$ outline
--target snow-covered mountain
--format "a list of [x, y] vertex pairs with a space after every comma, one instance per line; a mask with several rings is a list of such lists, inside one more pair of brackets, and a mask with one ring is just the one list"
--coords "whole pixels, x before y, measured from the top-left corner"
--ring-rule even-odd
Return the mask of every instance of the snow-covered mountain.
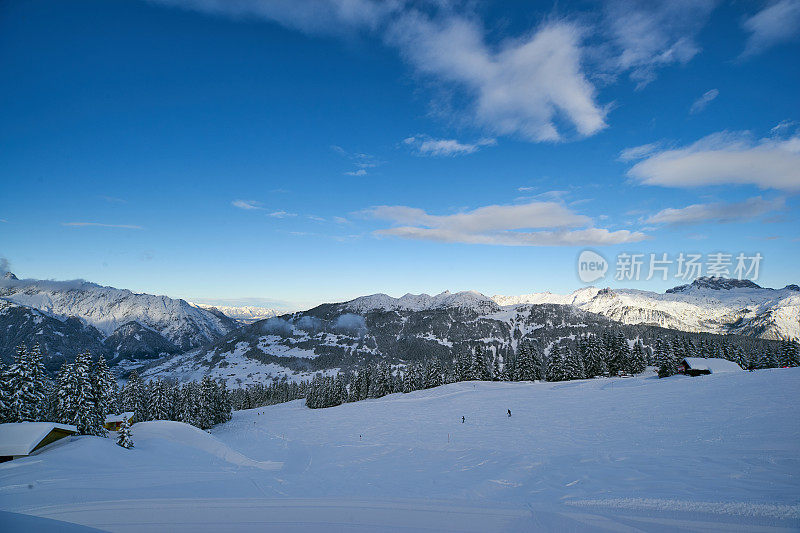
[[649, 324], [683, 331], [716, 333], [720, 334], [733, 333], [775, 340], [800, 338], [800, 289], [794, 284], [781, 289], [763, 288], [748, 280], [738, 280], [702, 277], [689, 284], [667, 290], [664, 294], [631, 289], [600, 289], [593, 287], [583, 288], [565, 296], [548, 292], [516, 296], [495, 296], [491, 299], [502, 306], [549, 303], [572, 305], [626, 324]]
[[[569, 295], [535, 294], [526, 296], [489, 298], [477, 292], [442, 293], [436, 296], [408, 294], [399, 298], [376, 294], [337, 304], [324, 304], [309, 310], [257, 322], [237, 330], [210, 346], [153, 363], [145, 372], [146, 377], [166, 376], [181, 379], [198, 379], [207, 374], [227, 380], [230, 386], [281, 379], [307, 379], [317, 372], [332, 373], [378, 360], [399, 364], [433, 358], [449, 361], [458, 356], [470, 353], [478, 346], [504, 360], [516, 352], [521, 340], [527, 339], [547, 355], [553, 344], [588, 332], [601, 333], [610, 329], [621, 331], [628, 339], [641, 338], [649, 346], [656, 337], [682, 336], [686, 332], [702, 334], [738, 333], [752, 337], [733, 337], [728, 341], [766, 347], [773, 331], [789, 332], [797, 330], [797, 322], [784, 324], [774, 320], [755, 326], [755, 318], [773, 317], [785, 312], [797, 312], [798, 306], [792, 298], [800, 293], [789, 289], [779, 291], [748, 287], [717, 289], [702, 280], [695, 286], [662, 295], [640, 291], [611, 291], [607, 289], [586, 288]], [[738, 316], [728, 316], [727, 308], [739, 310]], [[738, 320], [751, 312], [750, 321]]]
[[191, 305], [202, 309], [211, 310], [215, 309], [227, 316], [243, 324], [249, 324], [261, 320], [273, 317], [278, 316], [278, 312], [274, 309], [256, 306], [232, 306], [212, 305], [193, 302], [190, 302]]
[[[238, 327], [237, 322], [218, 311], [198, 308], [183, 300], [160, 296], [135, 293], [128, 290], [106, 287], [80, 280], [70, 281], [19, 280], [12, 274], [0, 279], [0, 300], [36, 311], [36, 315], [46, 316], [64, 322], [74, 318], [86, 329], [95, 330], [108, 349], [107, 356], [115, 357], [153, 358], [163, 353], [174, 353], [189, 350], [214, 341]], [[10, 336], [12, 330], [23, 325], [8, 323], [4, 334]], [[40, 338], [44, 333], [35, 332]]]

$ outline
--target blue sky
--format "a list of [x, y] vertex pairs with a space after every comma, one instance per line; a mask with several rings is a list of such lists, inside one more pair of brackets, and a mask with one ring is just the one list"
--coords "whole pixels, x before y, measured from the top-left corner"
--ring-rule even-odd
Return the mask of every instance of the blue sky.
[[[758, 283], [775, 287], [798, 282], [800, 162], [800, 0], [756, 2], [525, 2], [321, 0], [198, 0], [41, 2], [8, 0], [0, 8], [0, 172], [0, 254], [20, 277], [88, 280], [139, 291], [220, 303], [256, 303], [290, 309], [377, 292], [395, 294], [473, 289], [489, 294], [571, 291], [582, 286], [574, 266], [580, 250], [597, 250], [613, 264], [619, 253], [762, 254]], [[677, 279], [615, 280], [612, 273], [596, 284], [660, 290], [685, 282]]]

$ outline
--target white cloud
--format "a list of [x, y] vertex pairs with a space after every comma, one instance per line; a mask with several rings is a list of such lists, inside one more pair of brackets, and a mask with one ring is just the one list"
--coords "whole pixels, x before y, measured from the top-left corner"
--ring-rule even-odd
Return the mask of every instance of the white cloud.
[[725, 184], [752, 184], [761, 188], [794, 191], [800, 190], [800, 136], [796, 135], [783, 139], [770, 138], [753, 141], [747, 132], [720, 132], [708, 136], [686, 147], [653, 152], [648, 154], [628, 171], [629, 176], [644, 184], [671, 187], [694, 187]]
[[791, 41], [800, 35], [800, 0], [780, 0], [771, 3], [763, 9], [743, 22], [743, 27], [749, 34], [744, 50], [740, 57], [745, 58], [755, 56], [776, 45]]
[[493, 245], [518, 246], [601, 245], [641, 241], [648, 237], [643, 233], [624, 230], [611, 232], [605, 229], [590, 227], [592, 221], [589, 217], [575, 213], [561, 203], [555, 202], [531, 202], [523, 205], [491, 205], [452, 215], [431, 215], [421, 209], [404, 206], [378, 206], [365, 211], [367, 215], [394, 223], [395, 227], [379, 230], [374, 233], [381, 236], [393, 236], [406, 239]]
[[118, 224], [109, 224], [93, 222], [64, 222], [60, 224], [63, 226], [76, 227], [101, 227], [108, 228], [131, 229], [140, 230], [144, 229], [143, 227], [138, 225]]
[[655, 79], [655, 68], [672, 64], [686, 64], [701, 50], [695, 41], [695, 36], [705, 24], [717, 4], [717, 0], [610, 0], [605, 3], [605, 27], [613, 49], [607, 60], [609, 68], [630, 72], [631, 79], [637, 83], [637, 88], [642, 88]]
[[261, 203], [256, 201], [250, 200], [244, 200], [238, 199], [231, 202], [234, 207], [245, 210], [256, 210], [263, 209], [260, 204]]
[[659, 143], [651, 143], [625, 149], [620, 152], [618, 159], [621, 161], [628, 161], [640, 159], [656, 151], [660, 145]]
[[708, 104], [712, 102], [719, 94], [719, 91], [716, 89], [711, 89], [703, 94], [701, 97], [694, 101], [690, 109], [690, 114], [694, 114], [698, 113], [706, 108]]
[[285, 26], [310, 33], [349, 34], [365, 31], [377, 36], [400, 53], [417, 72], [447, 87], [460, 89], [471, 103], [464, 116], [497, 135], [513, 135], [535, 141], [551, 141], [563, 139], [563, 130], [574, 130], [585, 136], [594, 134], [606, 127], [604, 109], [596, 103], [594, 87], [587, 79], [582, 69], [582, 29], [571, 23], [560, 21], [546, 23], [537, 29], [499, 43], [487, 43], [484, 27], [468, 4], [441, 0], [421, 6], [409, 0], [150, 0], [163, 4], [236, 17], [255, 17], [277, 22]]
[[356, 176], [363, 176], [367, 175], [367, 171], [364, 169], [357, 169], [359, 170], [352, 171], [348, 171], [344, 173], [345, 175]]
[[785, 198], [777, 198], [770, 200], [765, 200], [760, 195], [741, 202], [727, 203], [723, 202], [702, 204], [695, 204], [682, 208], [671, 208], [665, 209], [648, 218], [647, 222], [653, 224], [687, 225], [712, 222], [717, 223], [724, 223], [746, 221], [774, 211], [785, 209]]
[[442, 156], [450, 156], [471, 154], [477, 151], [482, 147], [487, 146], [492, 146], [497, 144], [495, 139], [481, 139], [473, 143], [463, 143], [453, 139], [435, 139], [425, 135], [417, 135], [404, 139], [404, 144], [413, 147], [419, 155]]
[[277, 211], [275, 211], [268, 214], [268, 216], [275, 218], [281, 218], [294, 217], [298, 215], [295, 213], [291, 213], [281, 210]]
[[322, 217], [315, 215], [307, 215], [307, 218], [311, 220], [319, 222], [323, 222], [327, 220], [323, 217]]
[[482, 27], [472, 19], [452, 15], [435, 21], [415, 11], [409, 11], [397, 19], [388, 32], [388, 42], [398, 47], [403, 57], [421, 73], [461, 88], [473, 98], [472, 115], [476, 123], [497, 134], [518, 136], [535, 141], [555, 141], [561, 139], [564, 127], [574, 128], [580, 135], [592, 135], [606, 127], [605, 112], [595, 101], [595, 91], [581, 70], [581, 29], [575, 25], [565, 22], [552, 22], [545, 24], [526, 37], [491, 46], [486, 43]]

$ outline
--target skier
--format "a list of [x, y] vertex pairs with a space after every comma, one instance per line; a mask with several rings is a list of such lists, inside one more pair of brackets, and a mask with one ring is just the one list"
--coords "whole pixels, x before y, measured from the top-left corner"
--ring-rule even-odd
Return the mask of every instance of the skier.
[[465, 421], [465, 418], [466, 417], [462, 416], [462, 425]]
[[512, 415], [511, 411], [509, 408], [507, 412], [508, 413], [508, 417], [511, 417]]

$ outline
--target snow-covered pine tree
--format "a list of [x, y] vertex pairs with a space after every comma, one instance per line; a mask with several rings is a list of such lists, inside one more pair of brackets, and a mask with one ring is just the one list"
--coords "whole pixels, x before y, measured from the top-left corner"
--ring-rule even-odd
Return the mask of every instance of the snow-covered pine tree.
[[117, 380], [111, 372], [104, 357], [100, 355], [95, 362], [92, 371], [92, 375], [98, 407], [101, 411], [107, 414], [119, 414], [119, 408], [117, 404], [118, 389]]
[[534, 367], [533, 348], [528, 341], [522, 341], [518, 347], [517, 353], [514, 366], [514, 375], [513, 377], [515, 381], [532, 381], [537, 379], [537, 373]]
[[170, 398], [171, 397], [168, 385], [163, 381], [158, 379], [150, 382], [150, 394], [148, 395], [150, 406], [148, 410], [149, 418], [153, 420], [169, 420], [171, 411]]
[[797, 362], [798, 352], [796, 342], [784, 340], [781, 343], [778, 356], [778, 367], [789, 367], [798, 366], [798, 360]]
[[120, 427], [118, 431], [117, 442], [118, 445], [126, 449], [129, 449], [133, 447], [132, 435], [131, 434], [130, 424], [127, 418], [124, 418]]
[[14, 360], [9, 369], [11, 393], [10, 397], [11, 421], [18, 422], [35, 421], [37, 417], [41, 393], [37, 391], [36, 377], [31, 355], [25, 344], [17, 347]]
[[424, 388], [433, 388], [442, 385], [442, 378], [443, 372], [439, 360], [435, 357], [425, 363]]
[[573, 350], [565, 343], [561, 349], [565, 367], [565, 379], [569, 380], [576, 379], [585, 379], [585, 372], [583, 362], [580, 354]]
[[208, 429], [213, 426], [214, 416], [213, 408], [214, 408], [215, 385], [210, 376], [206, 375], [202, 380], [200, 386], [200, 405], [198, 421], [200, 429]]
[[631, 353], [627, 339], [622, 331], [618, 331], [613, 338], [613, 347], [612, 351], [613, 355], [611, 360], [608, 364], [609, 370], [612, 375], [617, 375], [618, 373], [627, 369], [629, 365], [629, 360]]
[[492, 374], [491, 378], [495, 381], [501, 380], [500, 356], [495, 350], [492, 360], [493, 361], [492, 366]]
[[588, 335], [581, 344], [584, 366], [586, 377], [590, 378], [604, 375], [608, 372], [608, 368], [602, 354], [602, 345], [600, 339], [595, 335]]
[[131, 423], [147, 420], [147, 410], [148, 408], [145, 387], [137, 372], [134, 369], [129, 376], [127, 381], [123, 389], [123, 408], [125, 412], [134, 412]]
[[10, 422], [11, 410], [11, 382], [10, 373], [7, 367], [0, 360], [0, 423]]
[[626, 371], [632, 374], [638, 374], [645, 371], [647, 364], [647, 355], [640, 339], [637, 339], [634, 345], [629, 358]]
[[475, 349], [472, 361], [471, 374], [471, 380], [487, 381], [491, 380], [491, 375], [487, 361], [483, 349], [478, 345]]
[[675, 342], [671, 347], [668, 343], [663, 343], [659, 357], [660, 363], [659, 362], [658, 374], [659, 378], [669, 377], [678, 373], [678, 360], [672, 348], [676, 346]]
[[567, 380], [566, 373], [566, 362], [564, 358], [564, 354], [560, 348], [556, 345], [554, 345], [551, 350], [547, 365], [546, 380], [551, 382]]

